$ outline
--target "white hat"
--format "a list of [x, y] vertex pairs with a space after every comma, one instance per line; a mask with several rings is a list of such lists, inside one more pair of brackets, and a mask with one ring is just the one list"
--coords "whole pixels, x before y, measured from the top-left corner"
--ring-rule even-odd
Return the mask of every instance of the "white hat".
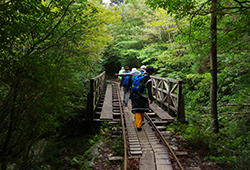
[[146, 68], [145, 64], [144, 66], [143, 64], [140, 68], [141, 70], [145, 70]]
[[136, 68], [132, 68], [132, 73], [137, 71], [137, 69]]

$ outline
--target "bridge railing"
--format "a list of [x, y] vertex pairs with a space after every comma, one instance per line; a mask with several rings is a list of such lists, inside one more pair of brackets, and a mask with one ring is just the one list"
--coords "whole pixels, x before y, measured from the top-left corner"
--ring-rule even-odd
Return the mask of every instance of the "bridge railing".
[[87, 113], [87, 120], [92, 121], [94, 118], [94, 112], [97, 106], [103, 90], [105, 81], [106, 73], [105, 71], [99, 75], [95, 77], [90, 79], [90, 91], [88, 95]]
[[[168, 113], [172, 113], [176, 114], [177, 118], [178, 121], [183, 122], [185, 121], [184, 97], [182, 93], [182, 86], [183, 82], [178, 80], [172, 79], [153, 76], [150, 76], [152, 80], [152, 92], [155, 99], [160, 103], [161, 107], [165, 106], [168, 110]], [[87, 118], [87, 120], [92, 121], [94, 118], [94, 112], [96, 108], [102, 93], [104, 86], [106, 74], [105, 71], [99, 75], [95, 77], [90, 79], [90, 91], [88, 95]]]
[[185, 114], [184, 101], [184, 97], [182, 93], [182, 86], [183, 82], [178, 80], [166, 78], [158, 77], [154, 76], [150, 76], [152, 80], [152, 92], [155, 99], [160, 103], [161, 107], [164, 106], [166, 106], [168, 110], [168, 113], [175, 113], [178, 121], [183, 122], [185, 121]]

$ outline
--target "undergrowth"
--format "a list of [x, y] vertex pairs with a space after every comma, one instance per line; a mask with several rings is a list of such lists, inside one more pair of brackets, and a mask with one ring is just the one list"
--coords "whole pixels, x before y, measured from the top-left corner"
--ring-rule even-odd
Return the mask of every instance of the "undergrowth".
[[[88, 150], [83, 153], [85, 154], [75, 156], [73, 160], [72, 165], [77, 165], [79, 166], [81, 170], [86, 169], [95, 169], [93, 166], [101, 166], [105, 169], [109, 169], [115, 165], [122, 167], [122, 162], [120, 161], [114, 161], [110, 162], [107, 158], [107, 152], [109, 155], [116, 156], [123, 156], [124, 151], [123, 148], [123, 139], [121, 135], [120, 134], [120, 124], [112, 124], [105, 122], [102, 123], [98, 136], [97, 134], [94, 139], [89, 139], [89, 143], [93, 146]], [[94, 146], [95, 148], [97, 144], [98, 145], [100, 146], [97, 146], [98, 152], [98, 154], [93, 157], [94, 159], [90, 160], [89, 156], [91, 151]], [[92, 161], [95, 160], [92, 163], [92, 167], [90, 167], [91, 161]], [[101, 165], [98, 165], [98, 161], [99, 162], [102, 162]], [[102, 155], [100, 159], [99, 155]], [[97, 165], [93, 165], [93, 164], [97, 164]]]
[[226, 170], [234, 169], [235, 170], [249, 170], [250, 168], [250, 130], [249, 132], [250, 127], [249, 122], [245, 119], [237, 119], [233, 118], [223, 119], [220, 120], [220, 129], [219, 133], [213, 133], [211, 127], [211, 120], [209, 114], [203, 114], [202, 116], [199, 114], [189, 114], [189, 124], [183, 124], [176, 122], [168, 126], [168, 130], [172, 132], [173, 134], [181, 137], [185, 140], [187, 145], [192, 147], [199, 148], [203, 147], [208, 148], [209, 153], [208, 154], [209, 156], [204, 157], [203, 161], [209, 160], [214, 161], [217, 165]]

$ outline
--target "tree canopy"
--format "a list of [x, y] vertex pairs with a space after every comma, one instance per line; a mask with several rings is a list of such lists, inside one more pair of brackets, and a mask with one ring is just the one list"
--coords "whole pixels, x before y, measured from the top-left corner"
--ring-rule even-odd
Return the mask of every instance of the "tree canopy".
[[0, 145], [0, 153], [1, 169], [6, 169], [7, 164], [12, 163], [16, 163], [19, 169], [25, 169], [31, 164], [30, 151], [32, 147], [41, 137], [55, 133], [58, 128], [64, 121], [70, 119], [86, 107], [86, 101], [88, 89], [88, 82], [91, 77], [101, 72], [102, 68], [99, 60], [99, 56], [102, 52], [104, 47], [112, 40], [106, 26], [119, 20], [114, 12], [107, 9], [102, 5], [94, 2], [65, 0], [65, 1], [12, 0], [14, 1], [2, 1], [0, 5], [1, 11], [1, 22], [0, 61], [1, 74], [0, 79], [1, 111], [0, 136], [1, 140]]

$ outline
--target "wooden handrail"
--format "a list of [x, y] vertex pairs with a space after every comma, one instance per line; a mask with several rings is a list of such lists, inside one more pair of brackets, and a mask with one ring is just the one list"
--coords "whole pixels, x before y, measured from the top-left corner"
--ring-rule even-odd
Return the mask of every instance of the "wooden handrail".
[[94, 117], [94, 112], [96, 108], [102, 93], [104, 86], [106, 74], [105, 70], [104, 72], [103, 72], [99, 75], [95, 77], [90, 79], [90, 91], [88, 95], [88, 99], [87, 114], [87, 120], [92, 121], [93, 121]]
[[152, 80], [152, 90], [154, 98], [160, 103], [160, 104], [162, 108], [162, 105], [166, 106], [168, 108], [168, 112], [175, 112], [177, 116], [177, 120], [181, 122], [185, 122], [185, 116], [184, 101], [184, 97], [182, 93], [182, 86], [183, 82], [178, 80], [167, 78], [152, 76], [150, 76]]

